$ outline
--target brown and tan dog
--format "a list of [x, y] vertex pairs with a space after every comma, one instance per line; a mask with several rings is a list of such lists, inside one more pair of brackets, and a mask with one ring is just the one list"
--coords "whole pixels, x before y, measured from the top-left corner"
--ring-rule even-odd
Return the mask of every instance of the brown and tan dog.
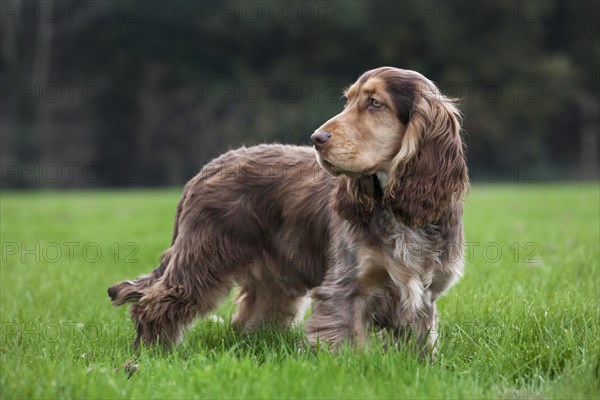
[[133, 281], [124, 281], [108, 289], [114, 305], [132, 302], [131, 316], [137, 328], [137, 342], [172, 344], [179, 340], [183, 328], [198, 316], [202, 317], [219, 305], [235, 284], [240, 287], [233, 324], [245, 328], [273, 322], [285, 327], [301, 316], [304, 297], [310, 292], [314, 307], [305, 329], [312, 344], [322, 341], [336, 347], [345, 340], [358, 344], [365, 342], [369, 329], [385, 328], [398, 341], [413, 337], [419, 345], [432, 348], [436, 339], [437, 316], [435, 302], [461, 275], [463, 238], [462, 216], [463, 198], [469, 185], [460, 129], [460, 116], [452, 101], [443, 96], [432, 82], [416, 72], [383, 66], [365, 73], [345, 92], [347, 102], [342, 112], [322, 125], [311, 137], [315, 147], [264, 145], [231, 151], [212, 161], [185, 186], [177, 211], [173, 242], [154, 271]]

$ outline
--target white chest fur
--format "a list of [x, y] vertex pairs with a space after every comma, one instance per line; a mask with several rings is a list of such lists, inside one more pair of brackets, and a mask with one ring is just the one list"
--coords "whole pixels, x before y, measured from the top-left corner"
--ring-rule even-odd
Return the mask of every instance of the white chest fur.
[[[389, 317], [398, 323], [411, 323], [423, 312], [431, 307], [433, 302], [440, 293], [432, 292], [431, 287], [440, 287], [436, 284], [432, 285], [437, 279], [445, 279], [454, 282], [459, 276], [463, 260], [459, 260], [457, 271], [447, 271], [442, 264], [441, 258], [443, 250], [425, 232], [398, 224], [389, 230], [395, 233], [387, 234], [387, 239], [379, 247], [365, 247], [357, 249], [361, 295], [365, 298], [367, 304], [379, 304], [385, 301], [385, 308], [395, 315]], [[443, 286], [448, 287], [444, 282]]]

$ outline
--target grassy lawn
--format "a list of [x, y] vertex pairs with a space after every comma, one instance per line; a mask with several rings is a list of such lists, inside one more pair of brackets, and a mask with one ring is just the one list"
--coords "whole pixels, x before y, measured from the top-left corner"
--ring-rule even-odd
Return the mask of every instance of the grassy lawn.
[[409, 352], [370, 350], [366, 352], [298, 353], [297, 342], [303, 338], [300, 330], [284, 333], [269, 329], [254, 335], [234, 334], [218, 317], [228, 321], [233, 309], [231, 303], [224, 304], [211, 321], [199, 321], [189, 329], [181, 346], [171, 353], [158, 355], [147, 349], [134, 359], [136, 371], [122, 364], [134, 356], [131, 349], [134, 333], [126, 307], [113, 309], [105, 291], [109, 285], [150, 271], [170, 241], [178, 191], [1, 192], [1, 280], [0, 398], [192, 398], [432, 398], [598, 398], [600, 394], [600, 346], [599, 185], [540, 185], [525, 186], [474, 186], [466, 204], [467, 265], [465, 278], [440, 301], [440, 350], [436, 364], [419, 363]]

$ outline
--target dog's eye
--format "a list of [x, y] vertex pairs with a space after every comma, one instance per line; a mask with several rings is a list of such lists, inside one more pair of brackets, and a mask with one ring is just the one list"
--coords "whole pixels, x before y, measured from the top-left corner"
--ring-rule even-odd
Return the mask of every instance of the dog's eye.
[[383, 104], [377, 100], [373, 98], [372, 97], [369, 101], [369, 106], [375, 108], [380, 108]]

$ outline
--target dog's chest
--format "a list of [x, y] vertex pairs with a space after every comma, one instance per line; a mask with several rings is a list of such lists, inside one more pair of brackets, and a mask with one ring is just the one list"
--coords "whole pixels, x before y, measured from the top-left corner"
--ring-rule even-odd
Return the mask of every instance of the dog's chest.
[[394, 325], [412, 322], [422, 313], [427, 311], [431, 306], [431, 294], [429, 288], [435, 276], [435, 270], [439, 263], [440, 253], [437, 249], [438, 237], [433, 233], [422, 230], [411, 229], [397, 222], [391, 218], [384, 218], [384, 221], [379, 221], [377, 234], [380, 240], [373, 241], [371, 246], [362, 247], [357, 250], [359, 285], [361, 295], [370, 314], [378, 314]]

